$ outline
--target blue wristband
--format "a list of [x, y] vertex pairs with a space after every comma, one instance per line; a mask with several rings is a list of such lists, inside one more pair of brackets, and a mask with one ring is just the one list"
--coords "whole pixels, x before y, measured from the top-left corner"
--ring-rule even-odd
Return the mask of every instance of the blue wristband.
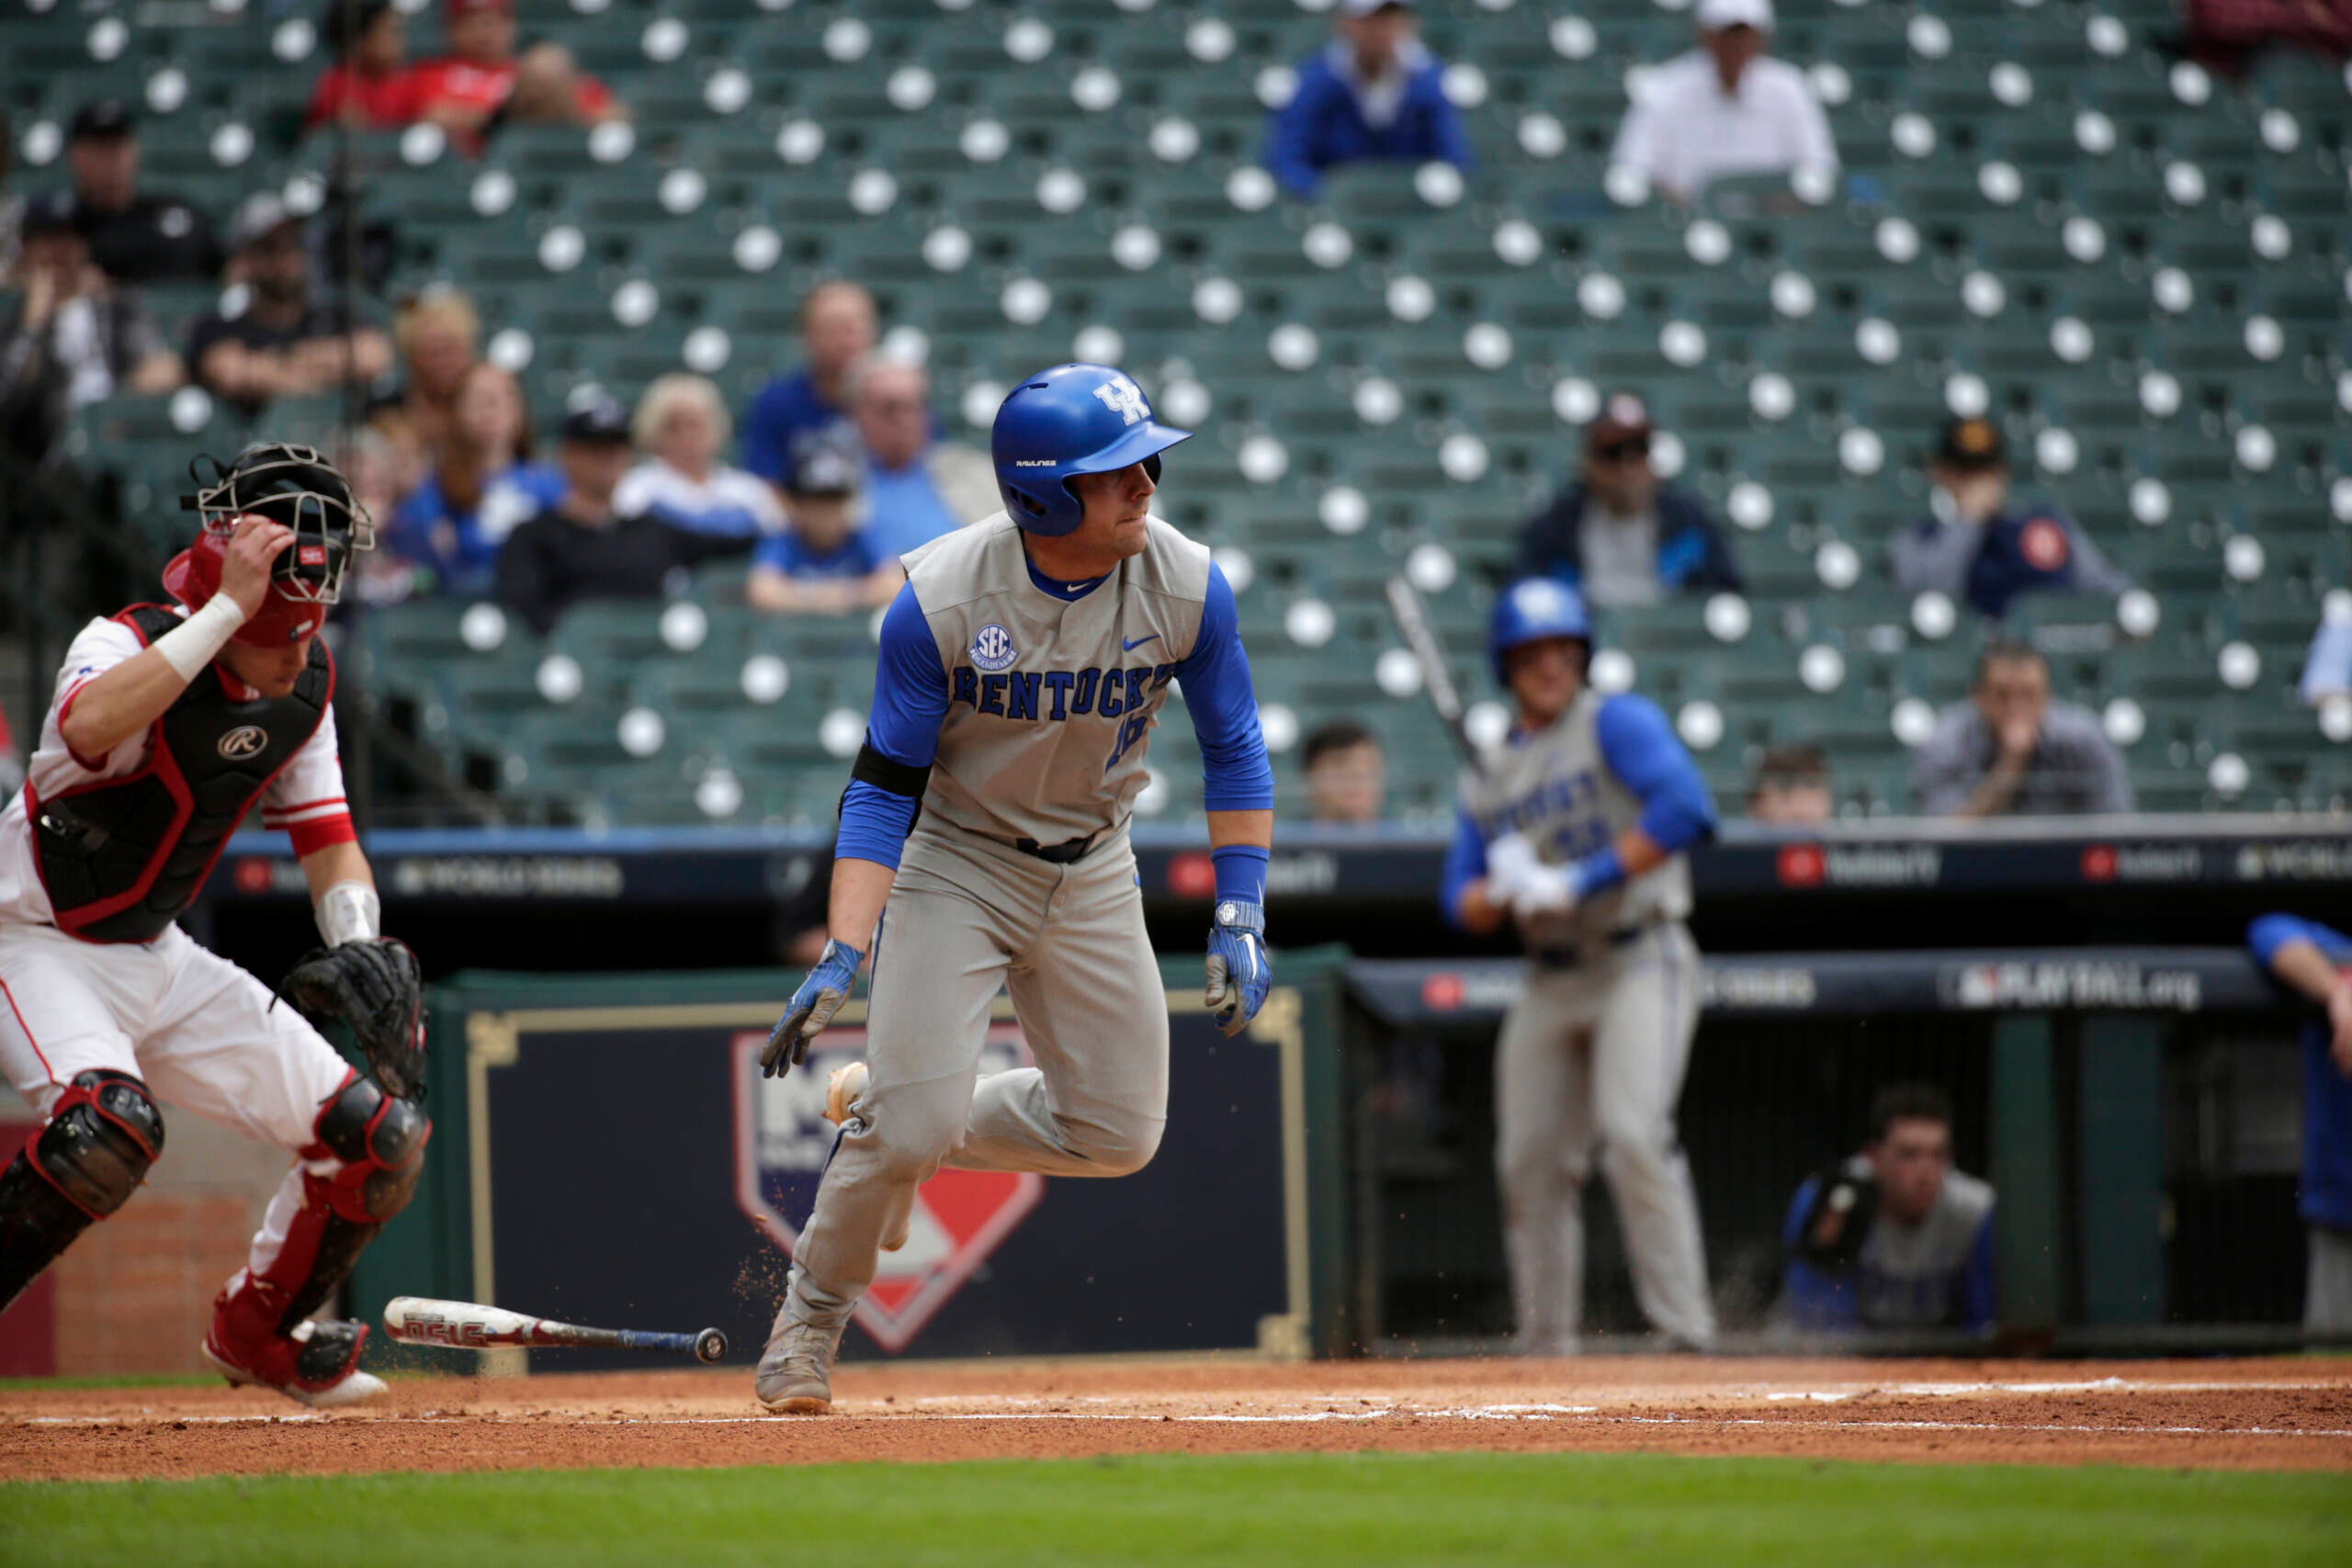
[[1627, 877], [1617, 851], [1613, 845], [1585, 857], [1575, 864], [1570, 873], [1573, 889], [1579, 902], [1597, 894], [1623, 884]]
[[1236, 900], [1262, 905], [1270, 855], [1268, 849], [1252, 845], [1228, 845], [1211, 850], [1211, 857], [1216, 874], [1216, 896], [1218, 901]]

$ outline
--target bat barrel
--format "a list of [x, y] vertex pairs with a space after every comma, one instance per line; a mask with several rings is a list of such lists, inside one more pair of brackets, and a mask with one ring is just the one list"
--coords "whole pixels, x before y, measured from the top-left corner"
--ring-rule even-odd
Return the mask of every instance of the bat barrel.
[[717, 1363], [728, 1350], [725, 1335], [714, 1327], [690, 1333], [593, 1327], [538, 1318], [480, 1303], [399, 1296], [387, 1303], [383, 1315], [387, 1336], [401, 1342], [480, 1349], [509, 1346], [545, 1348], [617, 1348], [688, 1354], [706, 1363]]

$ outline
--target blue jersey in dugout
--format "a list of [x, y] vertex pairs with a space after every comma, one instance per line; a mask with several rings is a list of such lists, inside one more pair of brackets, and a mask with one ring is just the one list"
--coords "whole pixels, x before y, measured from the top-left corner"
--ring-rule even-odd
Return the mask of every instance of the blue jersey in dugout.
[[[2307, 1021], [2301, 1039], [2303, 1071], [2303, 1153], [2299, 1209], [2307, 1223], [2352, 1233], [2352, 1082], [2334, 1063], [2331, 1032], [2323, 1012]], [[2296, 940], [2311, 941], [2340, 971], [2352, 969], [2352, 939], [2324, 924], [2276, 913], [2257, 919], [2249, 930], [2249, 943], [2267, 969], [2280, 946]]]

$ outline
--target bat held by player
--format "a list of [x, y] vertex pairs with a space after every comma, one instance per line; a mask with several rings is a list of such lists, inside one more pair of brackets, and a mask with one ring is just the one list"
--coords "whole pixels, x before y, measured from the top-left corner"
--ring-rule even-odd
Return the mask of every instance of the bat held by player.
[[383, 1310], [386, 1334], [396, 1341], [462, 1349], [484, 1349], [509, 1346], [544, 1348], [587, 1347], [664, 1351], [689, 1354], [704, 1363], [720, 1362], [727, 1351], [726, 1336], [715, 1326], [690, 1333], [589, 1327], [528, 1315], [483, 1303], [405, 1296], [391, 1299]]

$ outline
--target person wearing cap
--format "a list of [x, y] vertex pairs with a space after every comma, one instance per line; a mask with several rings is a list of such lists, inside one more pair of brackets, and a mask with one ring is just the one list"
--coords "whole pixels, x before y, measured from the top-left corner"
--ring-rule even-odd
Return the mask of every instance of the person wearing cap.
[[864, 527], [883, 555], [895, 558], [990, 513], [1001, 505], [988, 456], [965, 444], [940, 439], [930, 400], [931, 381], [920, 363], [885, 358], [869, 362], [853, 376], [850, 401], [856, 434], [865, 455], [864, 487], [866, 507]]
[[1767, 54], [1775, 23], [1770, 0], [1698, 0], [1694, 12], [1699, 46], [1651, 72], [1621, 127], [1610, 162], [1637, 171], [1673, 200], [1692, 200], [1714, 179], [1809, 169], [1834, 173], [1839, 161], [1826, 116], [1802, 69]]
[[1474, 162], [1470, 143], [1458, 113], [1443, 90], [1443, 64], [1419, 40], [1419, 17], [1408, 0], [1342, 0], [1335, 17], [1339, 37], [1298, 66], [1294, 95], [1270, 119], [1262, 163], [1285, 189], [1301, 199], [1316, 199], [1327, 172], [1345, 163], [1371, 160], [1448, 163], [1466, 171]]
[[322, 72], [304, 118], [305, 131], [335, 123], [361, 130], [397, 130], [426, 117], [422, 73], [407, 60], [404, 17], [392, 0], [330, 0], [322, 33], [336, 62]]
[[211, 226], [201, 212], [178, 197], [140, 192], [140, 154], [135, 125], [129, 108], [119, 100], [101, 99], [83, 106], [71, 121], [67, 155], [73, 181], [76, 222], [99, 269], [118, 283], [142, 284], [169, 279], [211, 279], [219, 276], [223, 259]]
[[792, 488], [794, 466], [804, 452], [819, 446], [838, 447], [856, 440], [849, 408], [850, 385], [855, 371], [876, 346], [876, 309], [870, 292], [854, 281], [837, 278], [817, 284], [801, 299], [798, 315], [806, 363], [797, 369], [778, 375], [763, 387], [747, 409], [742, 426], [742, 467], [784, 491]]
[[618, 491], [633, 458], [629, 415], [616, 399], [598, 392], [577, 403], [560, 426], [558, 463], [564, 487], [553, 503], [513, 531], [499, 552], [496, 568], [497, 597], [544, 635], [570, 606], [584, 600], [654, 599], [683, 591], [686, 573], [706, 561], [741, 554], [751, 547], [750, 536], [729, 536], [684, 529], [621, 504]]
[[469, 151], [479, 151], [483, 137], [500, 122], [514, 121], [593, 125], [628, 118], [627, 109], [603, 84], [579, 71], [569, 51], [553, 42], [537, 42], [519, 51], [512, 0], [444, 0], [444, 30], [449, 53], [417, 67], [422, 115], [450, 130]]
[[2021, 592], [2050, 591], [2113, 596], [2130, 586], [2129, 578], [2109, 564], [2074, 521], [2047, 502], [2013, 506], [2005, 443], [1998, 427], [1986, 418], [1963, 418], [1950, 422], [1930, 464], [1930, 513], [1900, 531], [1890, 543], [1892, 565], [1898, 586], [1909, 592], [1938, 592], [1998, 620]]
[[796, 468], [786, 498], [790, 528], [760, 543], [746, 593], [752, 607], [776, 614], [841, 614], [888, 604], [906, 577], [896, 558], [883, 553], [866, 529], [857, 524], [859, 455], [845, 448], [828, 446], [809, 450]]
[[729, 435], [729, 417], [717, 387], [701, 376], [676, 372], [656, 378], [639, 400], [632, 423], [636, 445], [648, 455], [621, 482], [615, 503], [626, 514], [649, 514], [690, 532], [742, 539], [781, 533], [785, 526], [784, 510], [774, 489], [755, 476], [718, 460]]
[[157, 394], [179, 384], [184, 369], [133, 290], [114, 286], [91, 261], [86, 244], [74, 223], [74, 199], [66, 192], [51, 192], [28, 203], [22, 216], [22, 292], [0, 324], [0, 432], [18, 455], [38, 465], [51, 455], [73, 412], [124, 391], [139, 395]]
[[1630, 391], [1611, 395], [1586, 431], [1579, 479], [1523, 525], [1513, 577], [1551, 577], [1578, 589], [1589, 603], [1602, 606], [1654, 604], [1680, 592], [1741, 591], [1744, 581], [1725, 539], [1697, 497], [1661, 484], [1650, 463], [1652, 420], [1645, 404]]
[[232, 229], [232, 279], [247, 291], [241, 309], [232, 315], [225, 307], [199, 320], [191, 331], [187, 357], [198, 381], [251, 419], [276, 398], [320, 396], [347, 383], [370, 383], [391, 368], [391, 344], [382, 331], [311, 297], [310, 260], [302, 223], [273, 192], [252, 195], [239, 207]]

